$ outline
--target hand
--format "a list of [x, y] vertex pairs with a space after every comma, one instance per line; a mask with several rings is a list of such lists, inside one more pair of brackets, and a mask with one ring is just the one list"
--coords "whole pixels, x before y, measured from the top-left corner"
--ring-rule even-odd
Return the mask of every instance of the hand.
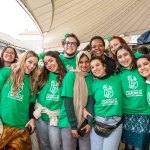
[[79, 136], [77, 132], [77, 130], [71, 130], [71, 133], [73, 137], [78, 138]]
[[91, 129], [91, 126], [87, 124], [86, 126], [81, 129], [82, 130], [87, 130], [84, 132], [88, 133]]
[[92, 118], [92, 116], [86, 109], [85, 107], [83, 110], [83, 118], [87, 119], [88, 116], [91, 116]]
[[34, 132], [35, 128], [35, 123], [34, 119], [29, 119], [31, 120], [27, 123], [25, 127], [31, 128], [30, 134], [32, 134]]

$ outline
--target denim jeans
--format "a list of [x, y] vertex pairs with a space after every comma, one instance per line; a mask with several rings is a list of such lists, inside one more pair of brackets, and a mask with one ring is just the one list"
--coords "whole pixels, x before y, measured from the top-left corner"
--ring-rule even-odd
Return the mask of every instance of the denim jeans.
[[[62, 140], [63, 150], [76, 150], [77, 142], [77, 138], [73, 137], [72, 138], [71, 132], [71, 128], [62, 128], [61, 131]], [[85, 134], [82, 138], [81, 136], [78, 140], [79, 140], [79, 149], [82, 150], [91, 150], [90, 145], [90, 136], [88, 132], [87, 134]]]
[[40, 143], [42, 150], [61, 150], [61, 136], [59, 127], [51, 126], [50, 127], [49, 122], [46, 122], [41, 119], [37, 119], [39, 120], [36, 120], [36, 127], [37, 135], [40, 141]]
[[[122, 124], [120, 124], [108, 137], [104, 137], [96, 134], [94, 130], [94, 128], [92, 128], [90, 135], [91, 146], [91, 150], [118, 150], [119, 145], [122, 133]], [[121, 118], [115, 117], [108, 117], [104, 118], [100, 117], [96, 116], [98, 117], [95, 117], [96, 120], [101, 122], [104, 123], [111, 125], [112, 125], [116, 124], [119, 120]]]

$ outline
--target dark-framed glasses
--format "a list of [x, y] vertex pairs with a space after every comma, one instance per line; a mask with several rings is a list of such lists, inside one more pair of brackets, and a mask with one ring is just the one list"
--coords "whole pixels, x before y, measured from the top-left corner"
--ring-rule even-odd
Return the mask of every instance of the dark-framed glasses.
[[75, 42], [70, 42], [68, 41], [63, 44], [66, 46], [72, 46], [76, 47], [77, 45], [77, 43]]

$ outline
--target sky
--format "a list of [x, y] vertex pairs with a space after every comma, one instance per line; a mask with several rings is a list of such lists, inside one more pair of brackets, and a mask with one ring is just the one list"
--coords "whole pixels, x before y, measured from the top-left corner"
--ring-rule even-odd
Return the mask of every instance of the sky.
[[22, 33], [26, 30], [33, 31], [38, 31], [37, 27], [36, 26], [32, 20], [28, 15], [16, 1], [17, 0], [0, 0], [0, 32], [7, 34], [16, 38], [19, 38], [18, 34], [21, 33]]

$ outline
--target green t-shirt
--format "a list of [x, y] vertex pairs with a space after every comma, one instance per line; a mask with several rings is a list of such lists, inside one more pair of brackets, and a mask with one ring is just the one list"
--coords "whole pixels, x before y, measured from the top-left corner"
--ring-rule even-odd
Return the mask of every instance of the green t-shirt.
[[98, 79], [93, 82], [92, 88], [94, 100], [95, 100], [94, 109], [95, 116], [107, 117], [110, 116], [122, 116], [122, 96], [121, 83], [120, 78], [116, 75], [114, 75], [104, 79]]
[[65, 55], [61, 54], [60, 53], [60, 58], [62, 61], [67, 71], [67, 72], [71, 70], [72, 69], [76, 69], [76, 58], [77, 52], [73, 58], [67, 58], [63, 56]]
[[[36, 98], [36, 95], [35, 95], [31, 97], [30, 78], [28, 75], [24, 75], [23, 83], [21, 84], [19, 89], [17, 95], [14, 95], [12, 92], [12, 81], [8, 82], [5, 82], [4, 86], [3, 87], [1, 86], [1, 110], [0, 108], [1, 113], [1, 117], [4, 124], [10, 126], [18, 128], [24, 128], [27, 123], [29, 120], [29, 107], [31, 102], [35, 102]], [[10, 67], [6, 72], [6, 67], [0, 74], [0, 82], [2, 77], [4, 78], [4, 81], [2, 81], [2, 82], [6, 81], [10, 73]], [[7, 72], [8, 74], [5, 73]], [[0, 83], [0, 84], [1, 85], [2, 83]]]
[[[51, 111], [55, 110], [60, 109], [61, 105], [62, 105], [62, 101], [61, 94], [62, 86], [59, 87], [58, 81], [57, 79], [58, 75], [54, 73], [50, 72], [49, 74], [47, 83], [45, 84], [43, 88], [41, 88], [38, 95], [37, 100], [42, 106], [47, 108]], [[49, 122], [50, 120], [47, 114], [42, 113], [42, 120]]]
[[147, 99], [146, 103], [147, 109], [147, 114], [150, 115], [150, 84], [147, 84]]
[[[65, 97], [73, 98], [74, 90], [78, 90], [76, 89], [74, 89], [75, 75], [75, 73], [73, 72], [68, 72], [65, 77], [63, 81], [63, 84], [62, 95], [60, 96]], [[63, 105], [62, 105], [60, 114], [59, 119], [59, 124], [60, 128], [69, 127], [70, 127], [70, 125], [68, 121], [68, 119], [66, 115], [65, 107], [64, 106], [64, 102]], [[93, 80], [93, 78], [91, 74], [89, 74], [89, 75], [85, 77], [85, 79], [88, 89], [88, 96], [92, 95], [91, 87]]]
[[145, 114], [146, 104], [146, 84], [144, 78], [141, 76], [139, 74], [137, 69], [133, 70], [129, 70], [129, 69], [122, 68], [121, 71], [120, 76], [122, 85], [123, 95], [123, 113], [128, 114]]

